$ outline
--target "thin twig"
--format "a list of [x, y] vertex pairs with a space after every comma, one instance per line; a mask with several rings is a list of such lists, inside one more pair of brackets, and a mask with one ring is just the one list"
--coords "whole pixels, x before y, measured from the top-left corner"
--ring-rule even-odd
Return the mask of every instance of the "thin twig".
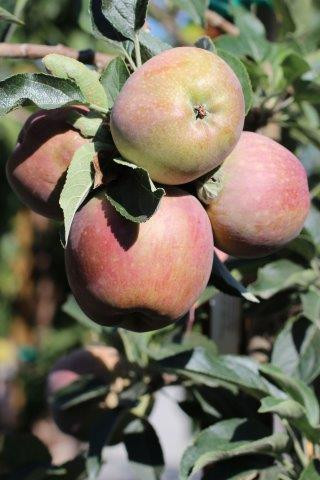
[[210, 26], [219, 28], [224, 32], [233, 36], [237, 36], [240, 32], [237, 26], [228, 21], [222, 16], [217, 13], [217, 12], [210, 10], [206, 10], [205, 14], [205, 18], [207, 22]]
[[99, 69], [103, 69], [112, 59], [112, 56], [102, 53], [89, 50], [78, 51], [60, 44], [52, 46], [50, 45], [30, 44], [26, 43], [22, 44], [7, 43], [0, 43], [0, 57], [4, 58], [36, 59], [40, 59], [51, 53], [56, 53], [76, 59], [84, 63], [94, 65]]

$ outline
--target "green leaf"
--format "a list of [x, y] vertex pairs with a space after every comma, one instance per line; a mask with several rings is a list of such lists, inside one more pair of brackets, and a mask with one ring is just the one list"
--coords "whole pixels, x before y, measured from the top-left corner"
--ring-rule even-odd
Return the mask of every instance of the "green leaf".
[[[16, 0], [1, 0], [2, 9], [3, 8], [19, 18], [19, 13], [17, 16], [16, 11]], [[3, 21], [5, 22], [0, 22], [0, 41], [5, 43], [8, 32], [10, 32], [11, 28], [10, 29], [11, 25], [9, 22]]]
[[0, 21], [6, 21], [12, 23], [14, 23], [20, 25], [24, 25], [24, 22], [8, 11], [5, 8], [1, 7], [0, 8]]
[[18, 74], [8, 78], [0, 82], [0, 115], [4, 115], [19, 106], [35, 105], [44, 109], [52, 109], [75, 103], [86, 104], [87, 102], [79, 88], [74, 82], [68, 79], [60, 79], [47, 74]]
[[312, 204], [310, 208], [308, 216], [305, 223], [305, 228], [311, 236], [316, 244], [316, 245], [320, 245], [320, 231], [319, 227], [320, 221], [320, 213], [318, 209]]
[[[212, 405], [210, 401], [208, 401], [202, 393], [198, 389], [194, 388], [193, 390], [192, 388], [192, 393], [196, 401], [197, 401], [201, 408], [204, 413], [215, 419], [221, 419], [222, 417], [221, 413]], [[190, 417], [192, 418], [193, 417], [192, 412], [191, 413]]]
[[320, 331], [317, 325], [314, 324], [305, 318], [298, 318], [289, 320], [276, 339], [273, 347], [272, 358], [272, 363], [283, 370], [287, 375], [297, 377], [309, 385], [320, 373], [320, 365], [319, 361], [320, 351]]
[[319, 421], [319, 405], [313, 390], [300, 380], [292, 377], [289, 377], [276, 366], [269, 364], [260, 365], [259, 370], [265, 375], [270, 378], [294, 400], [300, 403], [305, 409], [308, 420], [313, 427], [318, 427]]
[[55, 404], [55, 406], [62, 410], [67, 410], [75, 406], [96, 398], [105, 397], [109, 389], [107, 385], [101, 382], [101, 379], [97, 379], [92, 375], [82, 375], [81, 377], [75, 380], [69, 385], [66, 387], [59, 389], [49, 401]]
[[302, 303], [303, 315], [318, 326], [319, 329], [320, 325], [320, 290], [312, 285], [309, 290], [305, 293], [300, 295], [301, 301]]
[[260, 413], [277, 413], [280, 417], [288, 419], [297, 419], [302, 418], [305, 414], [305, 410], [302, 405], [294, 400], [290, 399], [281, 399], [270, 396], [261, 399], [261, 406], [258, 411]]
[[116, 98], [117, 97], [126, 81], [129, 77], [129, 73], [127, 68], [122, 58], [121, 57], [117, 57], [110, 62], [104, 71], [101, 76], [100, 81], [106, 93], [108, 98], [109, 106], [112, 107]]
[[132, 222], [141, 223], [146, 221], [154, 214], [158, 207], [161, 199], [165, 193], [164, 189], [155, 187], [146, 170], [128, 162], [118, 159], [114, 159], [114, 166], [119, 176], [114, 180], [109, 183], [106, 187], [106, 195], [109, 201], [120, 214]]
[[151, 424], [144, 418], [136, 417], [132, 415], [132, 420], [125, 428], [123, 434], [123, 440], [127, 453], [129, 461], [135, 472], [137, 477], [146, 480], [160, 480], [164, 465], [164, 460], [161, 446], [157, 434]]
[[307, 101], [311, 103], [311, 104], [315, 106], [320, 104], [320, 85], [314, 82], [306, 81], [299, 79], [295, 83], [295, 99], [298, 101]]
[[175, 355], [165, 358], [158, 362], [158, 367], [163, 370], [178, 374], [194, 380], [198, 377], [200, 382], [205, 384], [205, 377], [212, 380], [226, 382], [237, 387], [246, 392], [258, 398], [271, 394], [280, 398], [284, 396], [280, 391], [276, 389], [259, 374], [259, 365], [249, 358], [229, 355], [218, 356], [214, 355], [209, 351], [202, 347], [197, 347], [187, 352]]
[[261, 413], [274, 413], [287, 420], [308, 438], [313, 442], [318, 442], [320, 438], [320, 427], [318, 426], [315, 428], [311, 425], [307, 417], [305, 408], [298, 402], [292, 399], [279, 399], [269, 396], [261, 400], [261, 406], [258, 411]]
[[284, 72], [284, 76], [288, 84], [292, 83], [295, 80], [300, 77], [306, 72], [310, 71], [310, 67], [307, 61], [301, 55], [294, 52], [290, 52], [282, 62], [282, 67]]
[[315, 273], [310, 269], [305, 269], [301, 266], [285, 259], [281, 259], [270, 263], [258, 270], [258, 278], [249, 288], [250, 292], [263, 298], [267, 299], [271, 297], [276, 293], [295, 286], [297, 285], [302, 286], [306, 286], [315, 279]]
[[62, 306], [62, 311], [74, 319], [86, 328], [88, 328], [91, 330], [99, 332], [97, 333], [102, 333], [105, 327], [103, 327], [90, 319], [84, 313], [80, 308], [74, 297], [71, 295], [69, 295], [66, 301]]
[[145, 22], [146, 15], [148, 4], [148, 0], [91, 0], [90, 7], [94, 28], [98, 30], [101, 34], [109, 39], [117, 41], [122, 41], [126, 39], [134, 40], [136, 32], [142, 28]]
[[96, 136], [101, 127], [103, 123], [103, 119], [99, 116], [92, 115], [90, 111], [89, 114], [85, 115], [75, 110], [70, 110], [67, 115], [67, 122], [80, 132], [83, 137], [88, 138], [92, 138]]
[[[213, 355], [217, 355], [217, 348], [214, 342], [206, 336], [199, 333], [200, 332], [193, 331], [185, 333], [182, 339], [177, 339], [177, 329], [171, 330], [171, 337], [170, 334], [170, 328], [166, 327], [164, 329], [153, 332], [149, 343], [145, 349], [149, 357], [153, 359], [158, 360], [183, 352], [187, 352], [196, 347], [202, 347], [209, 353]], [[167, 331], [168, 335], [166, 337], [165, 335]], [[176, 335], [172, 335], [174, 331]]]
[[99, 81], [99, 76], [97, 72], [87, 67], [82, 63], [75, 59], [58, 54], [49, 54], [43, 58], [43, 62], [46, 68], [55, 76], [60, 78], [73, 80], [79, 88], [88, 103], [102, 108], [108, 110], [108, 99], [103, 87]]
[[231, 11], [234, 17], [234, 22], [239, 29], [241, 33], [244, 32], [252, 36], [257, 36], [264, 37], [266, 32], [265, 33], [265, 28], [262, 22], [255, 15], [251, 13], [245, 8], [239, 5], [235, 5], [231, 7]]
[[198, 308], [206, 303], [213, 298], [217, 293], [217, 289], [213, 286], [208, 286], [203, 292], [196, 302], [196, 308]]
[[317, 460], [312, 460], [308, 466], [304, 469], [300, 476], [298, 480], [320, 480], [320, 464], [319, 460], [315, 459]]
[[215, 254], [214, 256], [213, 265], [210, 281], [217, 289], [229, 295], [235, 296], [242, 297], [249, 301], [256, 303], [259, 303], [259, 300], [231, 275], [225, 264], [220, 261], [219, 257]]
[[196, 24], [204, 25], [204, 17], [206, 9], [208, 8], [209, 2], [208, 0], [172, 0], [172, 3], [181, 10], [185, 11]]
[[267, 59], [271, 63], [272, 75], [270, 79], [271, 87], [274, 91], [281, 91], [284, 89], [294, 81], [300, 77], [306, 72], [310, 70], [310, 66], [309, 65], [300, 53], [293, 51], [291, 47], [283, 43], [273, 43]]
[[250, 109], [252, 105], [253, 97], [252, 87], [250, 79], [247, 71], [243, 63], [235, 56], [226, 51], [221, 49], [217, 49], [218, 56], [222, 58], [230, 67], [234, 72], [238, 78], [242, 87], [245, 103], [245, 114], [247, 114]]
[[95, 155], [95, 147], [93, 143], [89, 143], [82, 146], [75, 152], [68, 169], [65, 183], [61, 193], [59, 203], [63, 211], [65, 231], [65, 245], [67, 244], [69, 233], [74, 216], [77, 210], [88, 194], [93, 184], [93, 169], [92, 162]]
[[201, 48], [205, 50], [207, 50], [213, 53], [216, 53], [216, 49], [214, 44], [210, 37], [206, 36], [203, 36], [196, 41], [194, 45], [199, 48]]
[[314, 244], [310, 235], [306, 234], [301, 234], [293, 240], [285, 247], [284, 252], [288, 251], [289, 255], [293, 252], [309, 262], [316, 256], [317, 252], [316, 246]]
[[273, 435], [264, 436], [265, 430], [261, 425], [255, 422], [244, 419], [231, 419], [219, 422], [212, 426], [202, 431], [195, 440], [194, 445], [188, 448], [183, 455], [180, 467], [180, 480], [187, 480], [192, 475], [200, 470], [206, 465], [223, 460], [250, 454], [267, 454], [273, 456], [284, 451], [287, 447], [289, 442], [288, 436], [284, 433], [277, 433]]
[[217, 38], [214, 43], [218, 49], [222, 49], [236, 56], [243, 57], [247, 56], [252, 58], [258, 63], [262, 62], [266, 58], [269, 53], [271, 48], [271, 44], [264, 38], [262, 36], [246, 34], [245, 32], [241, 32], [239, 36], [223, 35]]
[[214, 355], [218, 355], [218, 350], [216, 344], [211, 339], [204, 335], [196, 331], [192, 331], [185, 334], [182, 343], [176, 345], [181, 345], [185, 350], [194, 348], [199, 347], [203, 347], [209, 354]]
[[139, 38], [141, 49], [141, 54], [143, 62], [144, 62], [163, 51], [170, 49], [171, 45], [167, 44], [151, 34], [142, 30], [139, 34]]
[[120, 336], [123, 343], [127, 359], [132, 363], [136, 363], [142, 366], [146, 357], [147, 347], [150, 340], [153, 335], [153, 332], [138, 333], [119, 328], [118, 332]]

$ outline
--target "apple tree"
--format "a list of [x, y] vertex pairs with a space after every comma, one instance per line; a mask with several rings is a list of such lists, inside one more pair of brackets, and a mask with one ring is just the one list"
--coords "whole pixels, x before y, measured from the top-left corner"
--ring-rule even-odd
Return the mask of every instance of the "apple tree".
[[[10, 121], [13, 112], [29, 112], [14, 149], [7, 154], [6, 169], [8, 181], [16, 195], [28, 208], [56, 222], [60, 235], [59, 255], [64, 251], [69, 296], [60, 308], [73, 322], [72, 338], [62, 328], [56, 346], [51, 343], [57, 332], [48, 331], [38, 346], [37, 360], [21, 369], [21, 378], [31, 393], [37, 377], [42, 379], [40, 394], [46, 400], [58, 428], [84, 442], [86, 449], [64, 465], [54, 465], [47, 447], [28, 431], [3, 433], [0, 438], [0, 479], [96, 479], [103, 465], [103, 447], [123, 443], [135, 478], [160, 479], [165, 466], [163, 452], [156, 432], [149, 420], [157, 391], [168, 385], [182, 385], [186, 399], [178, 405], [193, 421], [196, 435], [181, 458], [179, 479], [186, 480], [198, 472], [204, 480], [259, 479], [305, 480], [319, 478], [320, 407], [317, 395], [319, 388], [320, 287], [319, 278], [319, 173], [320, 129], [319, 32], [320, 6], [316, 0], [297, 2], [282, 0], [246, 7], [234, 1], [220, 7], [227, 18], [210, 9], [209, 2], [173, 0], [161, 8], [149, 1], [93, 0], [78, 5], [86, 42], [92, 30], [91, 47], [104, 49], [77, 51], [69, 46], [9, 43], [13, 28], [18, 31], [29, 2], [1, 5], [3, 57], [37, 59], [39, 71], [5, 75], [0, 82], [0, 114]], [[220, 354], [209, 334], [210, 303], [219, 291], [242, 300], [243, 332], [238, 354]], [[193, 44], [181, 37], [180, 16], [182, 10], [202, 33]], [[149, 24], [153, 20], [164, 26], [172, 37], [172, 45], [154, 36]], [[254, 335], [265, 339], [267, 346], [259, 357], [249, 346]], [[229, 257], [223, 264], [214, 246]], [[226, 33], [209, 30], [213, 25]]]

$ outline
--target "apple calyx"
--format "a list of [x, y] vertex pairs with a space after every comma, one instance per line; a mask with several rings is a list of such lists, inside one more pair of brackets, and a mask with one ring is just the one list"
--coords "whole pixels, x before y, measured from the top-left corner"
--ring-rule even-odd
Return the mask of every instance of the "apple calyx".
[[204, 181], [199, 181], [197, 187], [197, 195], [199, 199], [203, 204], [208, 205], [210, 204], [212, 200], [218, 196], [221, 189], [222, 189], [222, 185], [219, 176], [212, 176], [211, 178]]
[[201, 105], [197, 105], [194, 109], [196, 115], [196, 119], [202, 119], [206, 117], [207, 115], [207, 111], [205, 107], [206, 106], [199, 104]]

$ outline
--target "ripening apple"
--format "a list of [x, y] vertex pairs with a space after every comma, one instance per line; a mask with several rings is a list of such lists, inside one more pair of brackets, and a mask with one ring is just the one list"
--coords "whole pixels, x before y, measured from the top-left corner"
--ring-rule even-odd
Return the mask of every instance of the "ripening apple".
[[232, 150], [240, 137], [244, 120], [244, 99], [242, 89], [238, 79], [226, 62], [214, 53], [195, 47], [177, 47], [163, 52], [149, 60], [128, 79], [116, 100], [111, 115], [111, 130], [114, 141], [121, 155], [127, 160], [147, 170], [153, 180], [161, 183], [175, 185], [189, 182], [207, 173], [217, 167]]
[[83, 441], [88, 440], [97, 421], [101, 413], [107, 409], [113, 408], [108, 405], [108, 397], [103, 398], [103, 396], [82, 402], [69, 408], [64, 409], [55, 401], [52, 402], [53, 395], [57, 394], [61, 389], [71, 386], [76, 381], [87, 375], [92, 376], [93, 380], [97, 381], [103, 385], [110, 385], [114, 382], [119, 382], [123, 373], [123, 366], [118, 351], [113, 347], [101, 345], [90, 345], [71, 352], [58, 359], [52, 368], [47, 379], [47, 394], [48, 400], [51, 405], [51, 411], [55, 422], [60, 430]]
[[63, 215], [59, 203], [59, 197], [63, 187], [67, 169], [76, 150], [89, 141], [83, 137], [66, 122], [69, 110], [76, 110], [83, 114], [84, 107], [67, 107], [53, 110], [41, 110], [30, 116], [20, 133], [17, 145], [6, 167], [8, 180], [12, 188], [24, 204], [36, 212], [46, 217], [62, 221]]
[[298, 159], [287, 149], [273, 140], [260, 134], [249, 132], [243, 132], [237, 145], [218, 170], [215, 176], [217, 180], [218, 191], [217, 196], [213, 198], [207, 207], [207, 211], [212, 225], [216, 246], [228, 254], [238, 257], [253, 258], [267, 255], [277, 250], [293, 239], [300, 233], [307, 215], [310, 205], [307, 177], [304, 168]]
[[116, 212], [103, 193], [90, 199], [76, 214], [73, 221], [66, 250], [66, 271], [71, 289], [82, 310], [94, 321], [103, 325], [116, 326], [139, 332], [155, 330], [170, 324], [187, 313], [205, 288], [211, 272], [213, 257], [213, 239], [211, 227], [207, 214], [200, 203], [195, 197], [175, 188], [169, 187], [156, 212], [148, 221], [139, 225], [129, 221]]

